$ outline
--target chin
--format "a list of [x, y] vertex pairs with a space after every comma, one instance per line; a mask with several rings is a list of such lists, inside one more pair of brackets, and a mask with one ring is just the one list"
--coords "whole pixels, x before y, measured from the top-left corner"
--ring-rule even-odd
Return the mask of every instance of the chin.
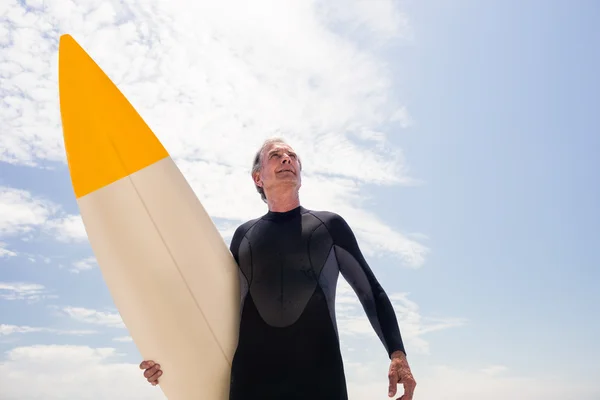
[[298, 189], [301, 187], [301, 183], [298, 180], [294, 179], [290, 179], [282, 182], [282, 184], [288, 187], [292, 187]]

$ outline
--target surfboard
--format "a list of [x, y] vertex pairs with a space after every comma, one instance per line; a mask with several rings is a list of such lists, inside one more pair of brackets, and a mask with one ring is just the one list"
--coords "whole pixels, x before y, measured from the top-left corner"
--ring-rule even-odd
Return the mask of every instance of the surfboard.
[[[152, 359], [159, 363], [163, 372], [158, 385], [169, 400], [224, 400], [228, 399], [231, 361], [237, 344], [239, 321], [239, 285], [237, 265], [223, 239], [205, 209], [168, 152], [125, 96], [71, 35], [62, 35], [59, 44], [59, 98], [65, 149], [73, 189], [91, 248], [96, 258], [105, 283], [123, 321], [143, 359]], [[140, 380], [145, 380], [140, 370]]]

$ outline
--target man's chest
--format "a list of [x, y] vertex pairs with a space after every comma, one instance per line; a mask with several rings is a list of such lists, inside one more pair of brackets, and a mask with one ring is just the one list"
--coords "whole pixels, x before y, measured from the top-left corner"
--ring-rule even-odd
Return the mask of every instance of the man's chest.
[[303, 218], [291, 223], [282, 224], [267, 222], [257, 224], [247, 235], [248, 245], [240, 249], [239, 256], [242, 265], [251, 266], [253, 277], [280, 276], [284, 274], [291, 277], [295, 274], [307, 275], [311, 276], [319, 271], [326, 259], [332, 246], [331, 236], [324, 225], [309, 218]]

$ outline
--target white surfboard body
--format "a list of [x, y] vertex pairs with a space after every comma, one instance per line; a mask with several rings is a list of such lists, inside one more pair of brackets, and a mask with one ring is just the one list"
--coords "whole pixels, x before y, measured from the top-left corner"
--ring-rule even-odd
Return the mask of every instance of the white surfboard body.
[[[178, 167], [143, 123], [130, 114], [133, 109], [124, 98], [116, 98], [116, 87], [108, 88], [105, 95], [81, 95], [81, 102], [72, 97], [87, 88], [73, 88], [68, 73], [75, 69], [80, 76], [76, 79], [88, 78], [80, 68], [90, 68], [90, 85], [100, 94], [110, 80], [94, 71], [86, 55], [69, 56], [70, 52], [84, 52], [69, 35], [64, 35], [58, 52], [64, 51], [61, 91], [61, 108], [69, 166], [78, 204], [89, 241], [113, 301], [143, 358], [155, 360], [164, 372], [159, 386], [169, 400], [228, 400], [231, 362], [237, 343], [239, 324], [239, 291], [238, 268], [230, 252], [214, 224]], [[124, 104], [125, 109], [114, 113], [116, 120], [112, 121], [107, 109]], [[78, 135], [100, 144], [89, 147]], [[80, 152], [97, 150], [88, 156]], [[124, 123], [122, 131], [116, 131], [120, 123]], [[66, 65], [81, 61], [81, 66]], [[140, 380], [145, 379], [140, 369]]]

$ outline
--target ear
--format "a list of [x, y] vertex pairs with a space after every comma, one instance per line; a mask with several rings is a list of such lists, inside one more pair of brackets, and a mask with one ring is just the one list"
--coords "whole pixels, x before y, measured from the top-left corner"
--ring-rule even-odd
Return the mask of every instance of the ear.
[[263, 185], [261, 180], [260, 179], [260, 174], [261, 173], [257, 172], [253, 175], [253, 179], [256, 185], [260, 187], [264, 186]]

